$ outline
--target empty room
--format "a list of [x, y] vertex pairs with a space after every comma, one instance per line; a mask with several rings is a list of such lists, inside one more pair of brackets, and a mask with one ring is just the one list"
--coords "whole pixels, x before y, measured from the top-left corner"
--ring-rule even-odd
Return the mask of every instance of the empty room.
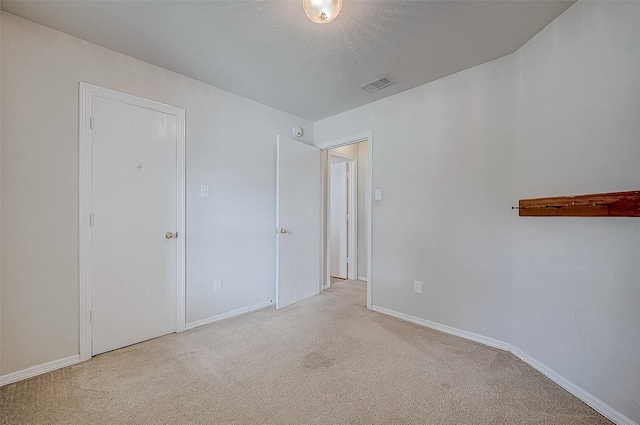
[[223, 1], [0, 0], [0, 424], [640, 424], [640, 1], [229, 0]]

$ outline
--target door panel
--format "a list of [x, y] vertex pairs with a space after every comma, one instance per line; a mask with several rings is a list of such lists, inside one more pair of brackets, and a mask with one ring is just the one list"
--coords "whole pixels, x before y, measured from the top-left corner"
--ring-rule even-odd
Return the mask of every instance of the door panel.
[[94, 355], [176, 331], [177, 266], [176, 257], [177, 244], [175, 238], [167, 239], [165, 233], [177, 230], [177, 181], [176, 177], [177, 155], [176, 117], [153, 110], [109, 99], [94, 96], [92, 104], [94, 121], [92, 136], [93, 161], [92, 206], [93, 213], [91, 275], [93, 300], [92, 351]]
[[330, 231], [330, 253], [331, 257], [330, 266], [330, 276], [345, 279], [348, 277], [347, 262], [348, 251], [347, 228], [348, 198], [347, 175], [347, 162], [340, 162], [338, 163], [330, 164], [330, 187], [329, 185], [330, 199], [329, 203], [330, 211], [330, 221], [329, 225]]
[[321, 216], [321, 157], [319, 149], [294, 140], [278, 136], [277, 147], [277, 225], [278, 233], [276, 237], [276, 308], [281, 308], [317, 294], [320, 290]]

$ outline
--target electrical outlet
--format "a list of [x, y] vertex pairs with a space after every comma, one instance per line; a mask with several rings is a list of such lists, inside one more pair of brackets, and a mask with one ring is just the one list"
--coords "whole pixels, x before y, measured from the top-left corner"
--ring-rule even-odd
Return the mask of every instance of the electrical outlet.
[[222, 281], [220, 280], [214, 280], [214, 292], [218, 292], [222, 290]]
[[417, 293], [422, 293], [422, 282], [416, 281], [414, 281], [414, 292]]

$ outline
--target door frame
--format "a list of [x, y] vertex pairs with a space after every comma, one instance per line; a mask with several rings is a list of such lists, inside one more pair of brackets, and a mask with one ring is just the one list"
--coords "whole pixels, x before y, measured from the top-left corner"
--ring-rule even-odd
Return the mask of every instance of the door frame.
[[[315, 146], [326, 152], [331, 149], [352, 144], [363, 142], [368, 142], [368, 159], [366, 179], [366, 194], [367, 228], [368, 232], [367, 237], [367, 308], [371, 310], [372, 304], [372, 289], [373, 285], [372, 264], [372, 248], [373, 234], [372, 230], [373, 214], [373, 198], [372, 193], [373, 183], [372, 179], [373, 173], [373, 130], [363, 132], [344, 137], [323, 142], [316, 143]], [[328, 243], [326, 235], [327, 211], [327, 178], [328, 154], [324, 153], [322, 157], [323, 161], [322, 168], [323, 194], [322, 198], [323, 230], [323, 235], [326, 236], [322, 238], [323, 248], [322, 246], [323, 263], [325, 266], [329, 259], [327, 256], [327, 247]], [[324, 266], [322, 273], [321, 286], [320, 291], [327, 278], [327, 268]]]
[[91, 349], [92, 333], [91, 317], [92, 303], [91, 265], [92, 255], [90, 216], [92, 212], [92, 107], [94, 97], [100, 97], [176, 116], [176, 133], [177, 141], [176, 149], [177, 209], [177, 265], [176, 288], [177, 292], [176, 331], [181, 332], [185, 330], [186, 321], [185, 276], [185, 241], [185, 165], [185, 110], [143, 98], [86, 83], [80, 81], [79, 86], [79, 348], [81, 361], [90, 359], [92, 355]]
[[[357, 228], [358, 220], [357, 216], [358, 212], [357, 205], [357, 157], [342, 153], [328, 151], [328, 166], [331, 167], [331, 157], [343, 159], [345, 163], [349, 164], [348, 171], [347, 206], [349, 218], [347, 226], [347, 256], [350, 260], [347, 264], [347, 279], [357, 280], [358, 276], [358, 263], [357, 259], [358, 252], [357, 248], [358, 242]], [[330, 215], [331, 201], [330, 180], [327, 180], [327, 214], [326, 237], [330, 239], [331, 224]], [[328, 269], [326, 273], [327, 277], [323, 288], [330, 288], [330, 273], [331, 245], [329, 242], [327, 245], [327, 265]], [[330, 179], [330, 170], [326, 177]]]

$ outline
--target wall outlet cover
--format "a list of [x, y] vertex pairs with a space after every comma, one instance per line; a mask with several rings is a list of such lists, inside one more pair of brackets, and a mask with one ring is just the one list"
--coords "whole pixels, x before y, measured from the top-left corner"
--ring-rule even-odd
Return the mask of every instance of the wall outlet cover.
[[414, 281], [414, 292], [417, 293], [422, 293], [422, 283], [418, 281]]

